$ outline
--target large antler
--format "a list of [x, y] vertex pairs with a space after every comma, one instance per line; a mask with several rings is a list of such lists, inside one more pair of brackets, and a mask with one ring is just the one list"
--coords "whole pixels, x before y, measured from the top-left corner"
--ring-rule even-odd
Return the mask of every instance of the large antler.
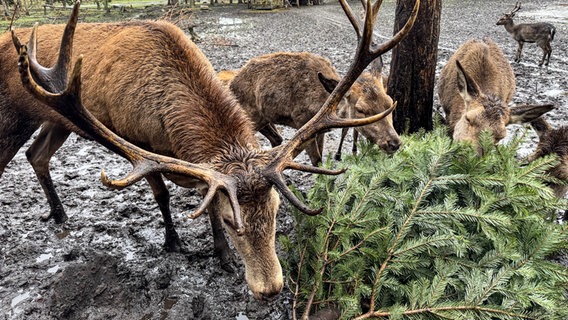
[[239, 235], [244, 232], [237, 195], [237, 183], [234, 178], [216, 171], [206, 166], [194, 164], [177, 159], [152, 153], [138, 147], [121, 138], [106, 127], [100, 122], [82, 105], [81, 96], [81, 77], [82, 55], [76, 62], [69, 80], [67, 76], [71, 60], [73, 36], [77, 21], [80, 2], [78, 1], [74, 8], [62, 38], [59, 57], [56, 65], [51, 68], [45, 68], [36, 61], [36, 26], [31, 34], [28, 45], [22, 45], [13, 30], [12, 35], [14, 44], [19, 53], [19, 69], [22, 83], [28, 91], [63, 118], [51, 119], [57, 121], [64, 121], [66, 126], [84, 137], [94, 140], [131, 162], [133, 169], [125, 178], [118, 180], [111, 180], [102, 170], [101, 177], [104, 184], [110, 187], [120, 189], [131, 185], [148, 175], [155, 172], [177, 174], [191, 177], [206, 182], [209, 187], [202, 203], [198, 209], [189, 216], [194, 219], [202, 214], [213, 199], [216, 192], [220, 190], [225, 192], [228, 196], [232, 207], [234, 216], [233, 226]]
[[370, 117], [358, 119], [348, 119], [340, 118], [337, 113], [337, 107], [344, 96], [363, 71], [373, 60], [394, 47], [408, 34], [413, 25], [418, 13], [420, 0], [416, 0], [412, 13], [405, 25], [393, 38], [379, 45], [372, 45], [372, 35], [375, 22], [382, 0], [378, 0], [373, 4], [367, 0], [365, 7], [365, 20], [362, 29], [346, 0], [339, 0], [342, 7], [357, 33], [358, 43], [356, 54], [350, 67], [346, 74], [328, 98], [320, 110], [311, 120], [298, 130], [293, 138], [286, 144], [272, 150], [272, 161], [266, 166], [264, 174], [274, 185], [293, 205], [306, 214], [315, 215], [319, 214], [323, 209], [310, 209], [295, 196], [287, 186], [281, 172], [286, 169], [293, 169], [307, 172], [334, 175], [340, 174], [346, 170], [330, 170], [297, 163], [294, 159], [304, 146], [308, 142], [318, 133], [331, 128], [338, 128], [367, 125], [382, 119], [390, 114], [396, 106], [395, 104], [385, 111], [379, 114]]

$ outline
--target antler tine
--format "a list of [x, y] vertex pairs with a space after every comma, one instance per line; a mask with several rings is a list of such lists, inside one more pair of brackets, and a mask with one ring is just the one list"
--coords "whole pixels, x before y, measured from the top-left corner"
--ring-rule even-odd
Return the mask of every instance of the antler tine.
[[[33, 76], [48, 87], [55, 85], [60, 85], [64, 87], [65, 83], [53, 83], [59, 81], [67, 81], [68, 68], [70, 64], [71, 55], [75, 28], [78, 22], [78, 16], [80, 4], [80, 1], [76, 1], [69, 19], [64, 31], [60, 48], [58, 59], [55, 65], [48, 69], [37, 62], [37, 22], [33, 27], [30, 38], [27, 44], [30, 68]], [[21, 49], [21, 44], [15, 35], [14, 30], [11, 30], [12, 34], [12, 39], [17, 51]], [[66, 77], [59, 77], [58, 74], [62, 74]]]
[[327, 129], [367, 125], [380, 120], [389, 115], [396, 108], [396, 103], [384, 112], [370, 117], [359, 119], [344, 119], [339, 117], [337, 113], [337, 107], [345, 95], [362, 72], [373, 60], [399, 43], [409, 32], [417, 16], [420, 0], [416, 0], [410, 17], [403, 28], [390, 40], [376, 48], [371, 48], [373, 43], [372, 38], [375, 21], [382, 0], [378, 0], [373, 6], [371, 0], [367, 0], [365, 8], [373, 8], [373, 10], [366, 10], [365, 19], [362, 31], [359, 24], [346, 0], [339, 0], [342, 7], [352, 24], [358, 36], [358, 44], [355, 56], [347, 72], [315, 116], [296, 132], [293, 138], [286, 144], [272, 150], [272, 160], [265, 168], [264, 176], [273, 183], [276, 188], [295, 206], [304, 213], [311, 214], [318, 214], [321, 210], [313, 210], [304, 205], [287, 187], [282, 176], [282, 171], [286, 169], [293, 169], [316, 173], [322, 173], [330, 175], [335, 175], [344, 172], [344, 170], [330, 170], [307, 166], [301, 166], [293, 161], [304, 145], [313, 139], [316, 134]]
[[522, 2], [518, 1], [515, 6], [515, 7], [511, 12], [510, 14], [513, 15], [521, 9], [521, 3]]
[[[177, 174], [195, 178], [208, 183], [209, 189], [201, 205], [189, 218], [195, 218], [201, 215], [211, 203], [217, 191], [224, 191], [228, 196], [233, 212], [233, 226], [238, 234], [243, 234], [244, 230], [237, 195], [237, 183], [234, 178], [216, 171], [206, 166], [198, 165], [173, 158], [155, 154], [140, 148], [128, 142], [114, 133], [100, 122], [82, 105], [81, 96], [81, 77], [82, 55], [77, 61], [73, 68], [70, 81], [66, 80], [68, 75], [62, 72], [54, 73], [50, 88], [46, 89], [47, 84], [33, 78], [27, 45], [22, 45], [18, 48], [19, 54], [19, 68], [22, 84], [35, 97], [61, 116], [75, 128], [80, 128], [77, 132], [98, 142], [112, 151], [125, 158], [133, 165], [133, 169], [125, 178], [118, 180], [111, 180], [105, 173], [101, 171], [101, 179], [105, 185], [114, 188], [123, 188], [133, 184], [149, 174], [158, 172]], [[70, 59], [63, 59], [66, 63], [70, 64]], [[21, 42], [15, 37], [14, 44]], [[63, 50], [71, 51], [71, 46]], [[72, 31], [65, 36], [72, 36]], [[68, 66], [64, 68], [58, 70], [67, 70]], [[55, 121], [61, 121], [58, 117]]]
[[417, 0], [414, 5], [413, 10], [409, 18], [401, 30], [399, 30], [395, 36], [385, 43], [376, 48], [372, 52], [373, 59], [392, 49], [403, 39], [407, 36], [411, 29], [417, 17], [421, 1]]

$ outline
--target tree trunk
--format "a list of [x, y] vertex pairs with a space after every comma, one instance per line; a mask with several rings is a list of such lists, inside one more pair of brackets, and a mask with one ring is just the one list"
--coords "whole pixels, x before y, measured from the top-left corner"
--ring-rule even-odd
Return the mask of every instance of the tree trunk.
[[[393, 119], [394, 126], [398, 133], [406, 132], [411, 133], [415, 132], [422, 128], [426, 130], [433, 130], [433, 103], [438, 42], [439, 37], [442, 0], [421, 0], [420, 11], [412, 29], [407, 37], [398, 44], [393, 50], [388, 86], [388, 94], [399, 104], [394, 112]], [[403, 27], [411, 13], [415, 0], [397, 0], [394, 31], [395, 33]]]

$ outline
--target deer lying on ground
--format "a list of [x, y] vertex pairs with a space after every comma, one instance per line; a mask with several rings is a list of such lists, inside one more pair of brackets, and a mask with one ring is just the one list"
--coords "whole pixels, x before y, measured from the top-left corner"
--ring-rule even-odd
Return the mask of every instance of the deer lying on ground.
[[[0, 146], [2, 150], [0, 165], [1, 170], [43, 121], [42, 130], [26, 154], [43, 185], [52, 208], [50, 216], [60, 223], [67, 219], [49, 177], [48, 160], [72, 131], [98, 142], [131, 162], [134, 170], [121, 180], [111, 180], [103, 173], [101, 177], [105, 185], [115, 188], [124, 188], [144, 178], [149, 182], [166, 224], [166, 249], [175, 250], [181, 245], [173, 224], [169, 207], [169, 194], [161, 175], [184, 187], [198, 188], [204, 196], [203, 204], [189, 217], [197, 217], [207, 209], [213, 231], [215, 249], [224, 263], [230, 260], [230, 250], [222, 229], [227, 232], [245, 265], [245, 278], [256, 299], [266, 299], [279, 293], [283, 286], [282, 270], [275, 251], [275, 223], [280, 200], [277, 190], [303, 213], [314, 215], [320, 213], [322, 209], [311, 209], [300, 201], [287, 186], [282, 175], [282, 170], [291, 169], [324, 174], [339, 174], [345, 170], [330, 170], [293, 162], [302, 146], [320, 132], [333, 128], [366, 125], [386, 117], [393, 109], [362, 119], [342, 119], [336, 113], [337, 106], [364, 68], [377, 56], [389, 50], [407, 35], [415, 20], [420, 1], [417, 0], [412, 15], [403, 29], [376, 50], [369, 50], [373, 27], [381, 1], [376, 2], [368, 13], [363, 28], [355, 28], [360, 40], [353, 64], [319, 112], [284, 145], [270, 150], [262, 150], [254, 136], [253, 125], [235, 99], [217, 79], [211, 64], [196, 46], [176, 27], [166, 22], [144, 21], [77, 25], [79, 2], [75, 6], [67, 26], [51, 25], [12, 32], [12, 43], [7, 35], [0, 38], [3, 50], [0, 61], [5, 88], [0, 93]], [[8, 48], [14, 44], [20, 55], [19, 70], [16, 66], [16, 55]], [[351, 9], [345, 1], [341, 0], [345, 13], [352, 17]], [[22, 45], [18, 37], [30, 37], [28, 45]], [[73, 58], [78, 60], [67, 80]], [[61, 44], [54, 36], [62, 33]], [[39, 45], [41, 54], [38, 60], [36, 52]], [[16, 80], [20, 72], [21, 84]], [[48, 69], [41, 65], [54, 65]]]
[[538, 66], [542, 66], [543, 63], [548, 66], [552, 50], [550, 42], [554, 39], [555, 32], [555, 27], [549, 23], [524, 23], [515, 25], [513, 19], [515, 15], [521, 8], [520, 2], [517, 2], [515, 7], [510, 13], [504, 13], [502, 17], [497, 21], [496, 25], [503, 25], [508, 33], [510, 33], [518, 43], [517, 51], [515, 57], [515, 63], [520, 61], [522, 49], [525, 42], [532, 43], [536, 43], [543, 51], [543, 56]]
[[[280, 145], [283, 140], [274, 124], [284, 125], [297, 129], [301, 128], [320, 110], [321, 106], [338, 84], [340, 77], [336, 70], [328, 59], [316, 54], [304, 52], [280, 52], [251, 58], [240, 70], [225, 70], [218, 73], [219, 79], [230, 87], [240, 104], [246, 111], [255, 125], [255, 129], [267, 137], [273, 147]], [[377, 76], [369, 72], [363, 72], [338, 106], [338, 114], [345, 118], [362, 118], [385, 111], [393, 106], [393, 101], [386, 93], [382, 74]], [[360, 133], [389, 153], [398, 150], [401, 140], [392, 125], [392, 114], [372, 124], [355, 128], [356, 132]], [[324, 139], [324, 133], [316, 135], [315, 140], [306, 147], [306, 151], [313, 165], [321, 164]], [[340, 145], [347, 132], [344, 128]]]
[[493, 40], [487, 38], [482, 40], [472, 39], [461, 45], [448, 61], [441, 72], [438, 87], [438, 93], [441, 105], [445, 113], [450, 135], [456, 140], [463, 140], [470, 141], [479, 148], [477, 152], [481, 152], [478, 141], [480, 132], [487, 129], [492, 132], [495, 144], [506, 136], [506, 126], [510, 124], [528, 122], [553, 109], [552, 104], [538, 105], [509, 106], [512, 100], [515, 90], [515, 77], [511, 66], [501, 50]]

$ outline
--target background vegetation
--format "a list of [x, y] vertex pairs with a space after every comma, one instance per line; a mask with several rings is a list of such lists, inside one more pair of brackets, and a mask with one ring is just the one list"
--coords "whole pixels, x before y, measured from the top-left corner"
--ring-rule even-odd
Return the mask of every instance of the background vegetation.
[[315, 218], [296, 213], [297, 234], [295, 239], [281, 238], [288, 255], [285, 261], [291, 288], [296, 297], [295, 314], [304, 313], [304, 317], [320, 308], [338, 307], [344, 319], [379, 317], [394, 319], [567, 319], [566, 290], [568, 283], [568, 269], [552, 261], [551, 257], [568, 245], [568, 226], [556, 223], [557, 210], [566, 208], [566, 201], [555, 198], [546, 184], [551, 179], [543, 173], [558, 161], [552, 156], [528, 164], [516, 159], [517, 148], [522, 138], [517, 138], [507, 145], [493, 146], [489, 135], [483, 137], [484, 156], [480, 157], [468, 144], [452, 143], [443, 129], [403, 137], [404, 148], [391, 157], [365, 144], [360, 155], [348, 158], [337, 166], [350, 168], [346, 174], [336, 177], [320, 176], [308, 197], [309, 203], [325, 208], [323, 214]]

